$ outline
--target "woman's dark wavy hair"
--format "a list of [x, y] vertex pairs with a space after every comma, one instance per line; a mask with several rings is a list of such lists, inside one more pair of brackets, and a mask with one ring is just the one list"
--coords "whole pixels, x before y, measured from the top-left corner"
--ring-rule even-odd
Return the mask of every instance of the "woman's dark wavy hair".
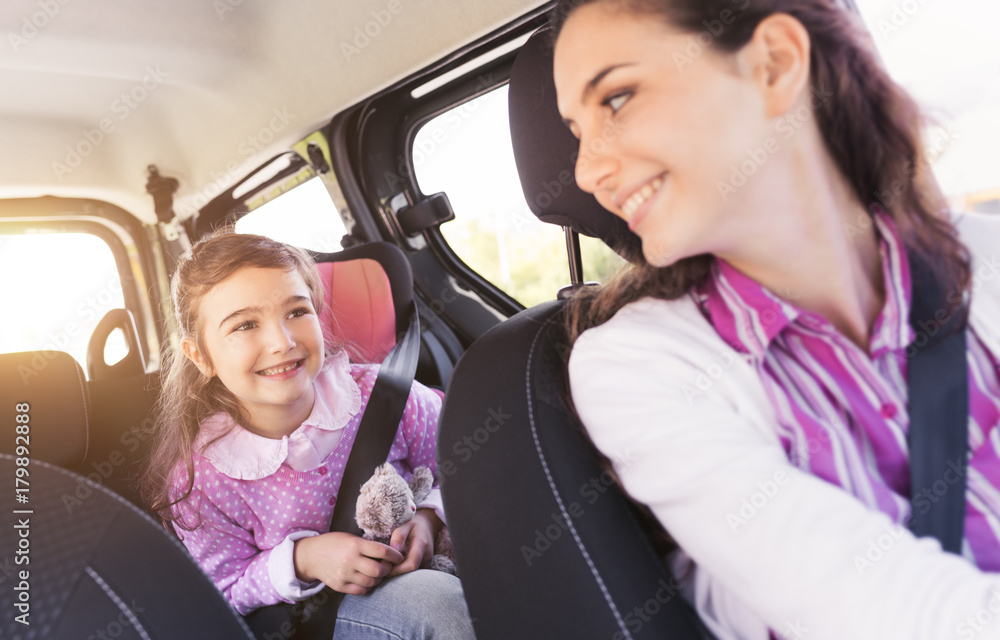
[[[761, 21], [776, 13], [791, 15], [805, 27], [811, 39], [810, 84], [833, 95], [816, 110], [816, 120], [829, 152], [861, 203], [866, 203], [868, 219], [879, 210], [886, 210], [898, 227], [907, 248], [924, 257], [934, 269], [954, 307], [948, 313], [956, 312], [971, 283], [970, 257], [947, 213], [947, 204], [932, 175], [921, 139], [922, 113], [908, 94], [888, 76], [859, 17], [837, 0], [560, 0], [550, 16], [555, 37], [577, 7], [598, 2], [635, 14], [658, 17], [671, 26], [695, 35], [713, 26], [710, 46], [724, 53], [736, 52], [749, 42]], [[635, 265], [622, 271], [604, 287], [583, 287], [568, 305], [566, 319], [571, 343], [586, 329], [606, 322], [623, 306], [647, 295], [667, 300], [679, 298], [706, 278], [713, 258], [703, 254], [682, 260], [665, 268], [652, 267], [639, 255]], [[735, 17], [728, 25], [721, 24], [720, 17]]]

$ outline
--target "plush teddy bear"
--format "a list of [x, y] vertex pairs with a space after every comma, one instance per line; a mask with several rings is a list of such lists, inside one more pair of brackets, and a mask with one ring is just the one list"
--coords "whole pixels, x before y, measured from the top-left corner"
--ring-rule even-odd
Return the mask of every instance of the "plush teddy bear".
[[[409, 486], [390, 463], [385, 463], [377, 468], [371, 478], [362, 486], [356, 507], [356, 520], [364, 533], [364, 538], [388, 544], [395, 529], [413, 518], [416, 510], [416, 504], [425, 498], [432, 489], [433, 477], [429, 467], [422, 466], [415, 469]], [[434, 554], [429, 568], [457, 575], [448, 529], [443, 527], [435, 540]]]

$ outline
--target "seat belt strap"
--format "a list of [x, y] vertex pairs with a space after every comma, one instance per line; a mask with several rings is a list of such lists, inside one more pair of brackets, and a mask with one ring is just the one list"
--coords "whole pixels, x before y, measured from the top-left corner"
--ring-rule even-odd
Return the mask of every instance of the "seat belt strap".
[[347, 461], [331, 520], [330, 531], [348, 532], [359, 536], [363, 533], [355, 521], [355, 509], [361, 486], [371, 477], [377, 467], [386, 462], [407, 402], [413, 383], [419, 358], [420, 344], [419, 318], [415, 305], [411, 309], [409, 324], [406, 331], [381, 364]]
[[964, 308], [953, 313], [943, 324], [936, 317], [949, 306], [944, 290], [930, 267], [920, 255], [909, 252], [913, 289], [910, 323], [916, 332], [916, 338], [908, 351], [908, 396], [911, 497], [911, 529], [917, 537], [934, 536], [945, 550], [960, 555], [963, 541], [966, 497], [966, 470], [968, 462], [968, 427], [969, 405], [967, 351]]
[[[413, 384], [420, 352], [420, 324], [415, 305], [410, 308], [408, 328], [381, 364], [347, 461], [331, 520], [330, 530], [363, 535], [355, 520], [355, 509], [361, 486], [371, 477], [376, 467], [384, 463], [388, 457]], [[303, 602], [266, 607], [251, 613], [247, 619], [258, 638], [274, 637], [278, 632], [286, 634], [286, 626], [299, 640], [327, 640], [332, 637], [339, 607], [343, 594], [326, 587], [320, 593]]]

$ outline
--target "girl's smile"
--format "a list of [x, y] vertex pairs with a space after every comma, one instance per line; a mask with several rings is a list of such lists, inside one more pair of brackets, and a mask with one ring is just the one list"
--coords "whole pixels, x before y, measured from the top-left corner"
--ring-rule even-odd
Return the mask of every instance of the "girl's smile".
[[249, 414], [250, 424], [243, 426], [260, 435], [279, 438], [294, 431], [310, 414], [314, 399], [313, 383], [324, 362], [324, 346], [322, 332], [307, 286], [298, 272], [260, 268], [243, 268], [214, 287], [200, 300], [198, 310], [199, 340], [184, 339], [185, 352], [206, 376], [216, 376]]

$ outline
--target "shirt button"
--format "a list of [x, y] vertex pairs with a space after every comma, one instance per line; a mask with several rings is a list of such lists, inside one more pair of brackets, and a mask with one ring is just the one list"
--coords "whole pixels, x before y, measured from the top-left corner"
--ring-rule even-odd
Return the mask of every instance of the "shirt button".
[[885, 403], [881, 406], [880, 413], [884, 418], [891, 419], [895, 417], [897, 413], [897, 408], [895, 404], [889, 403]]
[[334, 505], [336, 501], [336, 497], [335, 496], [331, 496], [328, 501], [329, 506], [330, 505]]
[[328, 469], [325, 467], [321, 467], [319, 470], [319, 474], [324, 476], [328, 474]]

